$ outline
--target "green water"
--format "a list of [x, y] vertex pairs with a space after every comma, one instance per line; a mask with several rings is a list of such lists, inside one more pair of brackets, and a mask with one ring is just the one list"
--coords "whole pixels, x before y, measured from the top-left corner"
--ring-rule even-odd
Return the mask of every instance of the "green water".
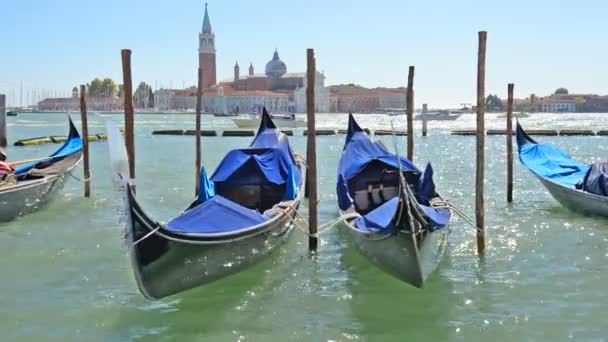
[[[488, 244], [486, 258], [476, 257], [475, 232], [461, 221], [453, 225], [448, 252], [424, 290], [414, 289], [384, 274], [357, 253], [337, 228], [323, 235], [317, 257], [309, 256], [306, 236], [295, 229], [287, 244], [265, 261], [244, 272], [203, 287], [156, 302], [145, 301], [136, 288], [122, 238], [121, 197], [112, 189], [106, 143], [90, 143], [94, 193], [90, 200], [83, 199], [81, 183], [71, 178], [62, 191], [47, 208], [0, 226], [0, 341], [11, 341], [447, 341], [603, 341], [608, 339], [608, 220], [582, 217], [562, 209], [530, 174], [516, 162], [514, 204], [507, 207], [505, 200], [506, 177], [504, 137], [487, 137], [486, 217]], [[153, 129], [192, 128], [192, 116], [137, 116], [136, 145], [138, 199], [153, 217], [164, 221], [180, 212], [191, 200], [194, 184], [193, 137], [151, 136]], [[430, 137], [416, 137], [415, 162], [433, 161], [439, 192], [473, 217], [475, 138], [449, 136], [441, 131], [448, 128], [471, 128], [474, 118], [465, 116], [453, 123], [432, 123]], [[330, 221], [337, 216], [334, 189], [336, 168], [344, 136], [318, 137], [318, 160], [321, 197], [320, 222]], [[9, 119], [9, 142], [25, 137], [66, 134], [67, 128], [64, 115], [25, 114]], [[541, 140], [555, 142], [583, 161], [605, 160], [608, 153], [607, 137], [548, 137]], [[207, 138], [203, 138], [204, 164], [212, 170], [227, 150], [248, 144], [251, 138]], [[549, 115], [522, 120], [535, 128], [559, 128], [604, 121], [604, 115], [587, 116], [576, 122]], [[30, 158], [51, 153], [58, 145], [9, 148], [10, 159]], [[345, 128], [346, 116], [320, 116], [320, 126]], [[385, 116], [360, 116], [361, 125], [388, 128]], [[205, 128], [233, 128], [229, 119], [205, 119]], [[103, 118], [92, 116], [90, 132], [103, 132]], [[299, 135], [291, 138], [297, 152], [304, 152], [305, 138]], [[405, 137], [399, 137], [399, 148], [405, 152]], [[120, 123], [121, 115], [103, 117]], [[386, 146], [394, 146], [390, 137], [386, 138]]]

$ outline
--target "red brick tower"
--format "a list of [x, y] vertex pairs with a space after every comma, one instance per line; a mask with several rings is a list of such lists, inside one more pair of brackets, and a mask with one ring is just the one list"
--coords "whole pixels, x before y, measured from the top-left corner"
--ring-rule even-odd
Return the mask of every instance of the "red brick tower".
[[203, 71], [203, 88], [206, 88], [217, 83], [216, 80], [216, 59], [215, 40], [215, 36], [212, 30], [206, 4], [205, 5], [205, 9], [204, 20], [201, 33], [199, 35], [199, 66]]

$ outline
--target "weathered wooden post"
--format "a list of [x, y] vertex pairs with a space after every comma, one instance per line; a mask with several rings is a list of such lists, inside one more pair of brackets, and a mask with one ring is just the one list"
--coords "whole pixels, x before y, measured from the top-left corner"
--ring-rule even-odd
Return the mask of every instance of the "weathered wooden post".
[[124, 97], [125, 128], [125, 140], [127, 153], [129, 161], [129, 175], [133, 184], [133, 189], [135, 192], [135, 186], [134, 182], [135, 178], [135, 158], [134, 135], [134, 113], [132, 95], [133, 95], [132, 86], [131, 61], [131, 50], [127, 49], [123, 49], [121, 52], [122, 60], [123, 77]]
[[411, 161], [413, 161], [414, 146], [413, 125], [413, 113], [414, 107], [413, 96], [414, 66], [410, 66], [408, 73], [408, 79], [407, 92], [406, 103], [407, 125], [407, 158]]
[[195, 195], [198, 196], [200, 189], [200, 179], [202, 162], [201, 151], [201, 122], [202, 100], [203, 74], [202, 68], [198, 68], [198, 83], [196, 105], [196, 121], [195, 125], [196, 133], [196, 144], [195, 173]]
[[507, 118], [506, 132], [507, 145], [507, 202], [512, 204], [513, 196], [512, 198], [513, 186], [513, 155], [512, 132], [513, 100], [514, 84], [510, 83], [508, 86]]
[[87, 112], [86, 97], [86, 89], [85, 85], [80, 85], [80, 107], [82, 127], [83, 151], [84, 180], [84, 194], [85, 198], [90, 198], [90, 183], [91, 179], [89, 166], [89, 153], [88, 130]]
[[477, 83], [477, 130], [476, 134], [477, 138], [476, 149], [476, 208], [477, 246], [478, 254], [482, 256], [485, 250], [484, 205], [484, 170], [485, 160], [484, 156], [485, 138], [485, 124], [484, 120], [485, 110], [485, 72], [486, 50], [487, 32], [481, 30], [478, 34], [479, 41], [478, 52]]
[[423, 104], [422, 113], [422, 136], [425, 137], [427, 136], [427, 118], [428, 106], [427, 104]]
[[6, 97], [4, 94], [0, 94], [0, 161], [3, 161], [7, 159], [7, 141], [6, 120]]
[[315, 77], [316, 72], [314, 50], [312, 49], [307, 49], [307, 83], [306, 96], [307, 100], [306, 104], [307, 108], [307, 126], [308, 130], [307, 141], [307, 181], [309, 196], [309, 250], [316, 251], [318, 246], [318, 240], [316, 236], [317, 232], [317, 222], [318, 216], [317, 211], [318, 205], [317, 182], [316, 155], [316, 139], [315, 116]]

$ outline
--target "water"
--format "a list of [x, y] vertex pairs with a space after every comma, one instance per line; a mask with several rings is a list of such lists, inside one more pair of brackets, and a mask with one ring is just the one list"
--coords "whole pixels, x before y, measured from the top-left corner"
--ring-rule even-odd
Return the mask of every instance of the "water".
[[[317, 258], [307, 253], [307, 237], [297, 230], [279, 251], [251, 269], [201, 288], [155, 302], [146, 301], [137, 290], [122, 239], [122, 226], [118, 218], [121, 197], [112, 190], [106, 143], [91, 143], [93, 182], [92, 199], [83, 200], [81, 184], [72, 178], [48, 208], [0, 226], [0, 294], [0, 330], [3, 341], [293, 341], [522, 341], [603, 341], [608, 339], [608, 290], [608, 222], [604, 219], [581, 217], [560, 207], [529, 172], [516, 162], [514, 204], [506, 206], [506, 177], [504, 136], [487, 137], [486, 215], [488, 246], [485, 259], [476, 257], [475, 231], [461, 222], [454, 225], [447, 254], [424, 290], [414, 289], [384, 274], [357, 253], [337, 229], [323, 235]], [[194, 137], [151, 136], [152, 129], [194, 128], [193, 116], [167, 115], [136, 116], [136, 146], [138, 198], [153, 217], [166, 221], [187, 205], [192, 198], [194, 182]], [[475, 119], [471, 114], [452, 122], [431, 122], [428, 138], [416, 137], [415, 160], [419, 165], [430, 160], [435, 168], [439, 192], [473, 217], [475, 138], [447, 136], [446, 129], [473, 128]], [[318, 159], [321, 202], [320, 223], [336, 218], [335, 174], [344, 136], [318, 137]], [[24, 114], [9, 118], [9, 142], [26, 137], [67, 134], [65, 115]], [[537, 115], [521, 120], [528, 128], [579, 128], [608, 129], [604, 114], [561, 115]], [[605, 160], [608, 150], [607, 137], [538, 137], [558, 144], [584, 162]], [[251, 138], [204, 137], [203, 142], [204, 165], [213, 170], [227, 149], [247, 145]], [[57, 145], [9, 148], [10, 159], [24, 159], [45, 155], [55, 150]], [[388, 116], [358, 116], [363, 127], [390, 128]], [[319, 127], [346, 128], [346, 116], [319, 115]], [[90, 116], [90, 133], [103, 132], [103, 119], [109, 119], [121, 124], [121, 115]], [[229, 119], [204, 117], [204, 129], [225, 129], [234, 127]], [[489, 115], [488, 128], [504, 128], [504, 119]], [[296, 151], [304, 153], [305, 138], [300, 135], [292, 138]], [[400, 150], [405, 151], [405, 137], [399, 137]], [[397, 128], [403, 128], [404, 117], [398, 117]], [[391, 136], [383, 138], [392, 148]]]

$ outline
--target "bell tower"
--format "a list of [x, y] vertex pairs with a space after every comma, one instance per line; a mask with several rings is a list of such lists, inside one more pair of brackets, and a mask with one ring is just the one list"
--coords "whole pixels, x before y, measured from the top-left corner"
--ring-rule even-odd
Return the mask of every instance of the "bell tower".
[[205, 3], [205, 8], [204, 19], [201, 33], [199, 35], [199, 66], [203, 71], [203, 80], [202, 87], [206, 88], [217, 83], [216, 80], [216, 59], [215, 40], [215, 36], [212, 30], [207, 8], [207, 3]]
[[240, 79], [240, 68], [237, 61], [234, 67], [234, 81], [236, 81]]

